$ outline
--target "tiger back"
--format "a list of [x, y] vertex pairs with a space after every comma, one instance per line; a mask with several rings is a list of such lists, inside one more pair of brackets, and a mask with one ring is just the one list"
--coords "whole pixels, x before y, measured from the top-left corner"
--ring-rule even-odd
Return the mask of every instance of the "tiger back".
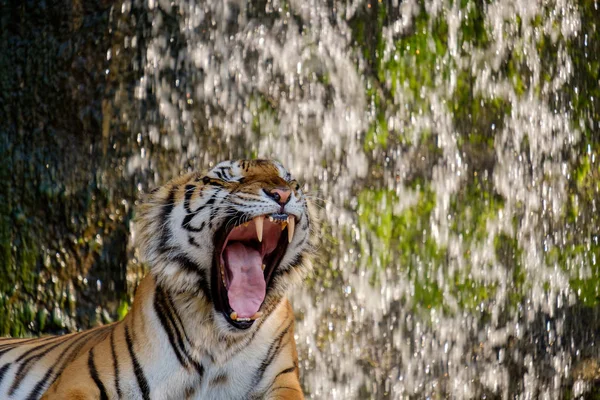
[[78, 333], [27, 339], [0, 339], [0, 399], [104, 399], [302, 399], [294, 331], [294, 312], [285, 296], [289, 287], [302, 281], [311, 269], [307, 256], [312, 252], [311, 231], [314, 225], [306, 198], [299, 185], [279, 162], [265, 160], [239, 160], [220, 163], [205, 175], [193, 173], [175, 179], [152, 193], [138, 210], [137, 225], [140, 251], [151, 270], [138, 287], [131, 310], [122, 321]]

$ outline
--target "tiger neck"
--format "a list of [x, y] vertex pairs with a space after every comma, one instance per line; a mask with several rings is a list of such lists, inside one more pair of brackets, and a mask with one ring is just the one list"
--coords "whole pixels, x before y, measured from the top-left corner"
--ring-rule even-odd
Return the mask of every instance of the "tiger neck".
[[[175, 293], [158, 284], [155, 278], [150, 274], [142, 280], [137, 292], [132, 309], [126, 319], [127, 323], [136, 325], [144, 331], [144, 336], [148, 338], [148, 347], [158, 349], [171, 348], [174, 355], [185, 368], [191, 371], [198, 371], [204, 368], [205, 360], [210, 360], [210, 364], [223, 365], [232, 357], [247, 345], [257, 333], [264, 321], [258, 321], [248, 330], [238, 335], [227, 334], [226, 328], [218, 326], [214, 319], [214, 307], [201, 296], [191, 293]], [[281, 303], [281, 298], [275, 299], [265, 306], [266, 311], [264, 319]], [[155, 340], [165, 340], [164, 346], [157, 346]]]

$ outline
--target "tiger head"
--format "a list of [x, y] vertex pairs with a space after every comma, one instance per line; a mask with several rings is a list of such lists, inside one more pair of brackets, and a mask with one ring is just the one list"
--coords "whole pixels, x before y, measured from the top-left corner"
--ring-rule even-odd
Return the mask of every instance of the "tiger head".
[[283, 296], [286, 288], [305, 277], [311, 266], [304, 257], [311, 249], [310, 241], [312, 224], [307, 200], [298, 183], [279, 162], [263, 160], [223, 161], [205, 175], [193, 174], [177, 178], [153, 192], [141, 208], [138, 227], [142, 256], [151, 266], [151, 271], [158, 284], [176, 293], [188, 292], [201, 297], [209, 304], [215, 322], [234, 331], [250, 328], [256, 320]]

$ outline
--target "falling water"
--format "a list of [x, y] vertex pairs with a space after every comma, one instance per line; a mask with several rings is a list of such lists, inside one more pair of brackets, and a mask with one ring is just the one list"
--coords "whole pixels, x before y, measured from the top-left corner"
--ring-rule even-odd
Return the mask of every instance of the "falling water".
[[[297, 314], [303, 385], [311, 398], [398, 398], [404, 396], [470, 398], [493, 397], [552, 398], [580, 395], [591, 389], [584, 370], [597, 367], [595, 333], [578, 319], [594, 317], [598, 298], [595, 227], [586, 224], [585, 213], [594, 213], [597, 185], [588, 171], [597, 171], [595, 150], [581, 151], [586, 132], [598, 128], [572, 104], [577, 101], [576, 70], [571, 51], [582, 35], [580, 7], [567, 0], [544, 3], [518, 0], [495, 3], [428, 1], [381, 2], [221, 1], [150, 0], [142, 6], [125, 2], [112, 17], [127, 20], [135, 7], [148, 24], [141, 46], [140, 76], [135, 89], [135, 113], [124, 118], [138, 136], [139, 151], [127, 159], [127, 173], [136, 176], [152, 171], [158, 183], [182, 169], [207, 167], [224, 158], [254, 156], [278, 158], [306, 183], [323, 221], [316, 271], [309, 284], [292, 295]], [[588, 199], [576, 191], [587, 185]]]
[[[263, 157], [280, 159], [304, 184], [322, 221], [313, 277], [291, 296], [296, 313], [302, 384], [309, 398], [569, 398], [596, 393], [600, 370], [596, 340], [599, 331], [598, 222], [596, 204], [600, 174], [598, 158], [600, 26], [597, 1], [554, 0], [543, 2], [516, 0], [497, 2], [431, 0], [268, 1], [123, 0], [109, 8], [111, 45], [105, 55], [107, 87], [102, 104], [102, 154], [111, 154], [112, 162], [100, 163], [97, 179], [101, 188], [125, 181], [140, 193], [188, 170], [205, 169], [228, 158]], [[124, 222], [138, 193], [123, 191], [106, 197], [121, 202], [111, 220]], [[131, 227], [128, 285], [132, 289], [142, 273], [134, 251], [135, 231]], [[94, 244], [102, 247], [102, 234], [97, 234]]]

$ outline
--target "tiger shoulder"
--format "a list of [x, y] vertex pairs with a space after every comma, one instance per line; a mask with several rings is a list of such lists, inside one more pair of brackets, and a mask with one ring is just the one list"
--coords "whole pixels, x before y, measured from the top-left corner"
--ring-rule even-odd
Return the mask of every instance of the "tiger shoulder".
[[286, 295], [288, 288], [300, 282], [310, 271], [309, 257], [313, 248], [313, 223], [307, 200], [299, 184], [279, 162], [266, 160], [223, 161], [206, 174], [193, 173], [174, 179], [149, 195], [138, 211], [137, 223], [140, 251], [150, 270], [137, 290], [131, 310], [122, 321], [73, 334], [23, 339], [0, 339], [0, 399], [28, 400], [135, 399], [303, 399], [294, 334], [294, 314]]

